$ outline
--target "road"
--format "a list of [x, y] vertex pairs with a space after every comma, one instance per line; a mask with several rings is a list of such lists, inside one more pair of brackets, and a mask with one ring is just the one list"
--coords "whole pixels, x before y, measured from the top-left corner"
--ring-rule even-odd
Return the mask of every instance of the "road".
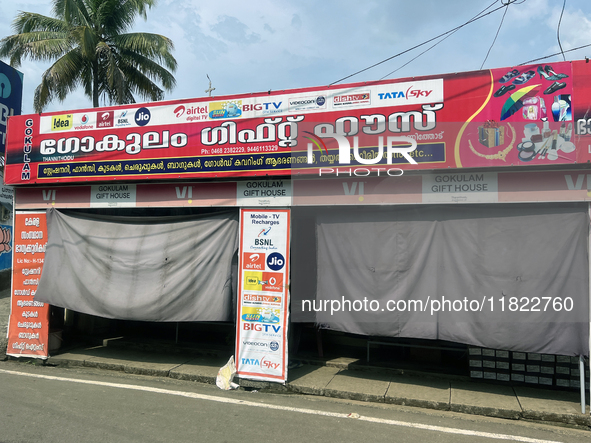
[[289, 442], [320, 441], [324, 442], [393, 441], [399, 443], [423, 441], [436, 442], [473, 443], [501, 441], [518, 441], [534, 443], [559, 442], [578, 442], [591, 437], [591, 431], [539, 424], [471, 416], [441, 411], [433, 411], [390, 405], [371, 404], [327, 398], [242, 391], [222, 391], [214, 386], [165, 378], [148, 377], [87, 368], [61, 368], [9, 361], [0, 363], [0, 443], [20, 442], [251, 442], [276, 441]]

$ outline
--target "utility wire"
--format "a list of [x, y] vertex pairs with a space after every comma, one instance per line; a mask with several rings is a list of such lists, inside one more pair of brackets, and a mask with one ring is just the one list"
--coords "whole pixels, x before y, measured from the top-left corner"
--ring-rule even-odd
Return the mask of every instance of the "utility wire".
[[558, 24], [557, 29], [557, 38], [558, 42], [564, 61], [566, 61], [560, 39], [560, 28], [561, 22], [565, 8], [566, 0], [564, 0], [563, 5]]
[[570, 52], [585, 48], [591, 46], [591, 44], [587, 44], [587, 45], [580, 46], [569, 50], [563, 51], [549, 55], [539, 58], [531, 60], [521, 63], [515, 66], [521, 66], [533, 63], [538, 61], [543, 60], [559, 55], [564, 55], [564, 53]]
[[480, 69], [482, 70], [487, 59], [496, 41], [507, 13], [510, 2], [506, 4], [505, 10], [498, 28], [496, 34], [490, 47], [482, 64]]
[[406, 53], [418, 48], [437, 39], [462, 28], [473, 22], [478, 20], [499, 10], [508, 6], [508, 4], [517, 2], [515, 0], [508, 0], [507, 4], [503, 4], [499, 7], [475, 19], [472, 19], [461, 25], [428, 40], [413, 47], [401, 52], [381, 61], [363, 69], [329, 84], [329, 86], [333, 85], [356, 75], [366, 71], [386, 62]]
[[[444, 41], [460, 29], [456, 29], [440, 40], [436, 43], [407, 62], [398, 68], [379, 79], [382, 80], [398, 71], [403, 68], [435, 47]], [[471, 19], [472, 20], [478, 18], [482, 14], [492, 7], [498, 1], [497, 0], [493, 1], [494, 2]]]

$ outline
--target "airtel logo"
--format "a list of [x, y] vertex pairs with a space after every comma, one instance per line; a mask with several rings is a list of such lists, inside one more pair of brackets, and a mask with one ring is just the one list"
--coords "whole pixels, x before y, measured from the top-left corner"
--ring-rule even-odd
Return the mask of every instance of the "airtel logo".
[[98, 112], [97, 115], [97, 126], [98, 128], [102, 128], [113, 127], [114, 115], [112, 112], [104, 112], [100, 114]]
[[180, 106], [179, 106], [172, 112], [174, 112], [176, 117], [178, 118], [182, 116], [185, 112], [186, 108], [182, 105]]
[[[182, 117], [185, 113], [188, 117], [187, 118], [188, 121], [193, 120], [203, 120], [204, 117], [195, 118], [194, 116], [207, 114], [207, 106], [193, 106], [185, 107], [183, 104], [174, 109], [175, 117], [178, 118]], [[190, 117], [193, 116], [193, 118]]]
[[256, 262], [259, 258], [260, 257], [259, 254], [252, 254], [251, 256], [250, 254], [250, 258], [249, 256], [251, 262]]

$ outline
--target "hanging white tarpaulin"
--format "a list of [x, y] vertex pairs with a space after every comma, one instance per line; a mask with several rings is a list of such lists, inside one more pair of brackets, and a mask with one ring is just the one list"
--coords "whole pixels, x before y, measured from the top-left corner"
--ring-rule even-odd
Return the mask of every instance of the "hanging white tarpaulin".
[[289, 297], [288, 285], [289, 267], [290, 210], [242, 209], [240, 224], [239, 273], [237, 315], [236, 352], [237, 375], [242, 378], [270, 381], [285, 383], [287, 378], [287, 333]]

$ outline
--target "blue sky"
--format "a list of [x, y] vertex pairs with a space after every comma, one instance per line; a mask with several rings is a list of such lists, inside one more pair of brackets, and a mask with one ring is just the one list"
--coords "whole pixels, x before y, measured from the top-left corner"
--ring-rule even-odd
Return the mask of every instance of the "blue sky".
[[[212, 78], [215, 96], [327, 85], [461, 25], [492, 4], [494, 0], [415, 0], [411, 2], [398, 0], [354, 1], [348, 0], [300, 1], [268, 0], [208, 2], [196, 0], [159, 0], [157, 7], [148, 12], [148, 20], [138, 19], [133, 30], [163, 34], [173, 40], [178, 67], [176, 72], [177, 86], [165, 99], [174, 99], [203, 97], [208, 86], [207, 74]], [[485, 58], [494, 39], [505, 10], [499, 10], [461, 29], [432, 49], [404, 67], [406, 63], [432, 45], [435, 41], [348, 79], [343, 83], [468, 71], [490, 68], [508, 67], [559, 52], [557, 29], [564, 0], [519, 0], [509, 6], [497, 39], [485, 63]], [[560, 28], [560, 40], [564, 51], [591, 43], [591, 7], [588, 0], [567, 0]], [[50, 15], [51, 9], [48, 0], [22, 0], [18, 2], [3, 1], [0, 5], [0, 38], [12, 34], [11, 23], [18, 10]], [[48, 64], [26, 61], [18, 68], [25, 75], [23, 113], [31, 113], [34, 90]], [[45, 110], [52, 111], [86, 108], [92, 104], [80, 89], [63, 102], [54, 102]], [[591, 47], [564, 54], [567, 60], [583, 59], [591, 54]], [[561, 55], [544, 60], [548, 64], [564, 60]], [[498, 0], [489, 11], [502, 5]]]

